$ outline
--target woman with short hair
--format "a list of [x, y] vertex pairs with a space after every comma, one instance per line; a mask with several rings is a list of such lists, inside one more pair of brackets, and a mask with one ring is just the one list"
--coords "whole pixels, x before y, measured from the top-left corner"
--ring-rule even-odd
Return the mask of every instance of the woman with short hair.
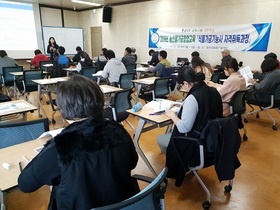
[[119, 202], [132, 196], [139, 192], [139, 188], [137, 182], [131, 176], [131, 170], [135, 168], [138, 160], [138, 156], [131, 138], [125, 129], [121, 125], [114, 121], [108, 121], [103, 118], [103, 109], [104, 103], [103, 94], [97, 84], [93, 81], [81, 75], [74, 75], [67, 81], [60, 83], [57, 89], [57, 104], [61, 112], [63, 118], [67, 119], [70, 125], [63, 129], [62, 132], [48, 142], [43, 149], [26, 167], [19, 176], [18, 183], [19, 189], [25, 192], [32, 192], [44, 185], [49, 185], [53, 186], [49, 205], [49, 209], [89, 209]]

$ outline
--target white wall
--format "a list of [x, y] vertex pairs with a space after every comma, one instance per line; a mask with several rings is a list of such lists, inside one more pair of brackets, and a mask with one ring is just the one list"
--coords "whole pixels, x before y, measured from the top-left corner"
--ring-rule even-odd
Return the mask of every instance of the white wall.
[[[203, 0], [153, 0], [155, 1], [144, 2], [113, 7], [111, 23], [102, 23], [102, 9], [96, 9], [94, 14], [93, 10], [82, 12], [68, 11], [64, 11], [64, 19], [66, 27], [81, 27], [84, 29], [85, 51], [91, 54], [91, 41], [90, 28], [96, 26], [102, 26], [103, 40], [102, 46], [114, 50], [117, 57], [122, 58], [125, 47], [129, 46], [137, 48], [138, 61], [145, 62], [151, 58], [148, 55], [148, 29], [154, 27], [176, 27], [199, 26], [227, 25], [246, 24], [268, 22], [272, 22], [272, 29], [268, 48], [268, 52], [274, 52], [280, 57], [280, 43], [278, 40], [278, 34], [280, 34], [280, 20], [279, 16], [280, 6], [280, 0], [213, 0], [209, 1]], [[263, 59], [263, 57], [267, 52], [231, 52], [232, 56], [244, 62], [244, 65], [249, 65], [253, 69], [258, 69]], [[52, 10], [46, 8], [43, 12], [43, 25], [58, 25], [59, 19], [55, 11], [55, 16]], [[201, 57], [206, 61], [213, 64], [220, 64], [221, 52], [200, 51]], [[172, 50], [168, 49], [168, 58], [171, 63], [175, 63], [177, 57], [182, 56], [190, 57], [192, 51], [188, 50]]]
[[[280, 4], [280, 0], [213, 0], [209, 1], [203, 0], [157, 0], [152, 1], [113, 7], [112, 23], [102, 23], [102, 11], [100, 8], [95, 14], [91, 11], [80, 12], [79, 17], [79, 23], [84, 30], [85, 34], [85, 48], [91, 53], [90, 34], [90, 27], [95, 26], [102, 26], [103, 30], [103, 46], [114, 50], [117, 57], [121, 58], [125, 47], [130, 46], [136, 47], [139, 61], [146, 61], [150, 59], [148, 55], [148, 29], [152, 27], [175, 27], [198, 26], [226, 25], [247, 24], [266, 22], [272, 22], [272, 27], [268, 52], [275, 52], [280, 57], [280, 43], [278, 40], [278, 35], [280, 32], [280, 17], [279, 19]], [[238, 59], [244, 61], [244, 65], [250, 65], [252, 69], [258, 69], [266, 52], [232, 52], [232, 55]], [[212, 63], [220, 63], [221, 56], [221, 52], [200, 51], [202, 58], [206, 61]], [[172, 64], [176, 61], [177, 56], [185, 56], [189, 57], [192, 51], [186, 50], [168, 50], [168, 58]]]

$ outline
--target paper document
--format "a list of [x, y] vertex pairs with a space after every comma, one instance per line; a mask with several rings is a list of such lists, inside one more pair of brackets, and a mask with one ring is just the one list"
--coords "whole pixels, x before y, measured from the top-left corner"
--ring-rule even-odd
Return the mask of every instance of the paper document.
[[101, 76], [103, 72], [104, 71], [99, 71], [96, 73], [91, 75], [94, 76]]
[[139, 67], [135, 70], [138, 71], [147, 71], [149, 69], [145, 67], [140, 66], [142, 67]]
[[253, 74], [249, 66], [245, 66], [247, 67], [240, 68], [239, 71], [240, 73], [244, 78], [246, 82], [246, 87], [250, 85], [251, 85], [253, 84], [249, 83], [249, 79], [252, 79], [253, 78]]
[[41, 138], [49, 136], [54, 137], [59, 134], [60, 134], [63, 129], [64, 128], [59, 128], [61, 129], [57, 129], [45, 132], [40, 136], [39, 135], [38, 139]]
[[168, 109], [170, 109], [174, 111], [176, 113], [178, 112], [182, 103], [181, 102], [177, 102], [163, 99], [156, 99], [152, 101], [147, 104], [146, 105], [146, 106], [154, 109], [154, 112], [164, 111]]
[[24, 103], [15, 103], [11, 102], [11, 103], [0, 104], [0, 113], [3, 112], [11, 111], [14, 110], [28, 108], [29, 106], [28, 104]]

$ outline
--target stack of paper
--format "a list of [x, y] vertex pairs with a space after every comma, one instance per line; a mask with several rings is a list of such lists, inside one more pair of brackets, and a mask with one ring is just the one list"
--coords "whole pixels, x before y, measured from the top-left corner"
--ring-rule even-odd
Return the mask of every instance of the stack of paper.
[[249, 79], [252, 79], [253, 78], [253, 74], [249, 66], [245, 66], [247, 67], [240, 68], [239, 71], [240, 73], [244, 78], [246, 82], [246, 87], [250, 85], [251, 85], [253, 84], [249, 83]]

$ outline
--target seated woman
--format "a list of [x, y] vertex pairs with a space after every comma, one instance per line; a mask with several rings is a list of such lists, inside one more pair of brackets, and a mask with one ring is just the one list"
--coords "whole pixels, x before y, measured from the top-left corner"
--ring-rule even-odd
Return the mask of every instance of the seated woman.
[[223, 84], [223, 85], [218, 86], [217, 89], [220, 94], [222, 98], [223, 106], [223, 116], [227, 117], [230, 113], [230, 107], [228, 103], [229, 103], [234, 93], [240, 90], [245, 90], [246, 88], [246, 82], [243, 76], [238, 72], [239, 68], [237, 60], [235, 58], [231, 58], [226, 62], [225, 63], [224, 72], [227, 77], [228, 77]]
[[[253, 84], [254, 84], [253, 89], [255, 91], [248, 92], [247, 95], [247, 103], [252, 104], [259, 104], [259, 102], [270, 104], [270, 95], [269, 93], [274, 89], [276, 85], [280, 83], [280, 75], [279, 64], [278, 60], [276, 60], [272, 58], [267, 58], [262, 62], [261, 67], [262, 72], [264, 75], [264, 77], [258, 84], [256, 79], [250, 79], [249, 82]], [[255, 97], [257, 94], [258, 98]]]
[[122, 201], [134, 195], [140, 191], [137, 182], [131, 176], [131, 170], [135, 168], [138, 160], [138, 156], [131, 138], [125, 129], [115, 121], [104, 120], [103, 115], [103, 110], [104, 102], [103, 95], [98, 85], [93, 81], [80, 75], [74, 75], [67, 81], [61, 83], [57, 89], [57, 104], [60, 109], [62, 115], [70, 124], [59, 134], [48, 142], [43, 149], [26, 167], [19, 176], [18, 181], [19, 189], [25, 192], [32, 192], [44, 185], [49, 185], [53, 186], [49, 205], [49, 209], [89, 209]]
[[[164, 147], [164, 145], [168, 145], [166, 155], [166, 165], [168, 168], [168, 173], [167, 177], [176, 179], [176, 186], [180, 186], [185, 174], [184, 170], [181, 165], [174, 148], [174, 146], [171, 140], [173, 136], [190, 136], [197, 137], [197, 135], [201, 130], [204, 124], [210, 119], [214, 119], [218, 117], [222, 117], [222, 105], [221, 96], [215, 88], [207, 86], [204, 81], [205, 76], [202, 72], [196, 73], [195, 70], [190, 67], [183, 67], [183, 69], [179, 72], [178, 77], [178, 82], [181, 86], [181, 88], [188, 92], [188, 94], [177, 116], [172, 110], [166, 110], [166, 114], [171, 118], [175, 125], [174, 129], [172, 133], [171, 138], [168, 139], [160, 138], [158, 140], [160, 147]], [[188, 141], [190, 142], [185, 142], [186, 150], [186, 154], [188, 154], [184, 157], [184, 161], [187, 165], [195, 159], [195, 155], [198, 151], [198, 145], [192, 141]]]
[[191, 61], [192, 67], [197, 73], [200, 72], [204, 73], [205, 75], [205, 81], [210, 81], [211, 79], [212, 74], [210, 69], [206, 66], [204, 62], [200, 57], [196, 56], [194, 56]]
[[84, 68], [89, 67], [93, 67], [93, 62], [92, 60], [86, 52], [82, 51], [81, 53], [80, 51], [80, 60], [76, 66], [77, 71], [79, 72]]

